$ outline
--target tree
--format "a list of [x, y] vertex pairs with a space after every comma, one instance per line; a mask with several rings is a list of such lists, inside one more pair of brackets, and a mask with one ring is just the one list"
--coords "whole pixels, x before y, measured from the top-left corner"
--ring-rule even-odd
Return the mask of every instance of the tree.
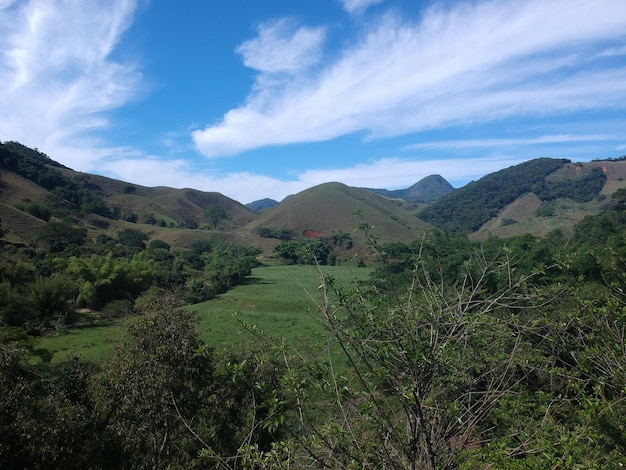
[[[334, 413], [321, 423], [314, 419], [307, 447], [318, 463], [334, 468], [350, 468], [351, 462], [359, 462], [359, 466], [376, 468], [419, 469], [449, 468], [459, 465], [464, 451], [474, 443], [485, 439], [483, 426], [501, 397], [506, 396], [514, 387], [516, 365], [522, 362], [523, 353], [521, 332], [525, 326], [515, 313], [518, 307], [532, 308], [524, 292], [525, 278], [515, 279], [511, 264], [487, 259], [478, 252], [463, 268], [457, 283], [448, 286], [441, 277], [434, 278], [415, 263], [415, 274], [406, 288], [393, 296], [380, 296], [376, 289], [369, 291], [361, 287], [354, 293], [335, 292], [332, 296], [333, 281], [322, 278], [318, 318], [331, 332], [350, 365], [351, 374], [341, 377], [331, 373], [327, 377], [328, 390], [337, 406]], [[511, 280], [500, 290], [485, 296], [487, 285], [491, 275]], [[312, 412], [303, 404], [302, 413]]]
[[269, 450], [276, 436], [280, 436], [283, 412], [283, 398], [281, 392], [282, 366], [265, 352], [247, 350], [228, 353], [217, 363], [215, 353], [199, 339], [195, 329], [196, 319], [193, 312], [180, 308], [180, 302], [170, 293], [155, 289], [138, 299], [135, 308], [142, 314], [128, 323], [125, 338], [117, 352], [92, 379], [90, 388], [97, 415], [105, 428], [105, 435], [118, 440], [125, 468], [209, 468], [236, 469], [250, 449]]
[[141, 231], [142, 230], [126, 228], [118, 232], [118, 241], [125, 247], [130, 248], [136, 250], [144, 250], [146, 247], [145, 242], [150, 238], [145, 232]]
[[180, 304], [172, 294], [152, 291], [137, 302], [137, 308], [144, 314], [129, 323], [124, 341], [114, 357], [105, 364], [92, 383], [92, 391], [98, 415], [104, 420], [111, 435], [119, 437], [125, 461], [129, 467], [142, 468], [190, 467], [201, 446], [184, 424], [198, 413], [212, 389], [213, 355], [200, 340], [195, 332], [194, 315], [191, 311], [179, 309]]
[[59, 252], [74, 249], [84, 244], [88, 233], [85, 229], [74, 227], [68, 222], [49, 222], [32, 238], [35, 244], [42, 240], [46, 245], [50, 252]]
[[107, 256], [93, 255], [89, 257], [71, 257], [68, 263], [67, 273], [75, 279], [79, 286], [76, 304], [90, 308], [101, 308], [107, 303], [113, 300], [135, 298], [149, 287], [156, 275], [156, 262], [147, 254], [143, 252], [137, 254], [130, 259], [122, 258], [114, 258], [110, 252]]
[[228, 218], [228, 215], [226, 211], [223, 207], [215, 205], [209, 205], [204, 209], [205, 213], [209, 220], [212, 224], [214, 230], [218, 230], [217, 229], [219, 222]]
[[5, 328], [0, 331], [0, 467], [8, 469], [28, 468], [33, 469], [51, 469], [58, 468], [77, 469], [89, 467], [88, 461], [93, 437], [93, 430], [88, 415], [83, 407], [65, 397], [57, 394], [53, 387], [42, 379], [42, 375], [28, 365], [28, 352], [19, 342], [13, 341], [7, 336]]

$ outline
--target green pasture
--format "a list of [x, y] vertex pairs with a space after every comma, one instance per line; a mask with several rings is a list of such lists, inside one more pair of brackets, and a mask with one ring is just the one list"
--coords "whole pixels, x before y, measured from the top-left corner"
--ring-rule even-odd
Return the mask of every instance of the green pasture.
[[[248, 330], [252, 325], [258, 333], [296, 345], [310, 342], [324, 332], [315, 319], [320, 296], [319, 287], [321, 283], [320, 273], [312, 266], [296, 266], [271, 266], [254, 269], [248, 282], [212, 300], [189, 307], [198, 313], [201, 334], [206, 343], [218, 349], [249, 342], [252, 334]], [[348, 288], [355, 279], [367, 279], [370, 269], [339, 266], [322, 266], [321, 270], [324, 276], [332, 276], [338, 285]]]
[[[208, 345], [220, 350], [233, 346], [244, 346], [252, 341], [255, 334], [262, 334], [287, 343], [301, 350], [312, 348], [315, 344], [324, 342], [326, 334], [313, 318], [320, 298], [318, 288], [321, 282], [320, 275], [315, 267], [295, 265], [291, 266], [272, 266], [255, 268], [247, 282], [211, 300], [188, 307], [198, 313], [200, 335]], [[95, 324], [71, 329], [58, 335], [38, 338], [35, 347], [44, 348], [53, 353], [52, 363], [61, 363], [75, 356], [96, 362], [112, 352], [123, 331], [123, 323], [114, 322], [106, 324]], [[337, 285], [348, 288], [355, 279], [367, 279], [371, 269], [342, 266], [321, 266], [322, 274], [334, 277]], [[254, 334], [247, 330], [254, 326]]]
[[[89, 361], [98, 362], [104, 357], [112, 352], [117, 341], [121, 336], [123, 329], [121, 322], [107, 322], [107, 323], [82, 326], [68, 329], [67, 331], [56, 335], [42, 337], [35, 339], [35, 348], [47, 350], [53, 354], [51, 362], [54, 364], [64, 362], [75, 357]], [[40, 358], [33, 358], [32, 362], [40, 362]]]

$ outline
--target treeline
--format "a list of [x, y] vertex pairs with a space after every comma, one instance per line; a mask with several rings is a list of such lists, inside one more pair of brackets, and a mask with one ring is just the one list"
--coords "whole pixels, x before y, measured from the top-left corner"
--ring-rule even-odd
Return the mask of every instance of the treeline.
[[219, 241], [202, 240], [194, 242], [188, 250], [172, 252], [166, 242], [156, 239], [149, 241], [148, 235], [140, 230], [127, 228], [119, 232], [115, 238], [101, 233], [94, 241], [87, 239], [87, 231], [64, 222], [50, 222], [33, 237], [33, 246], [17, 248], [7, 244], [0, 253], [0, 322], [7, 326], [21, 327], [31, 334], [40, 334], [50, 328], [63, 328], [77, 321], [91, 320], [94, 316], [76, 314], [78, 308], [100, 311], [100, 315], [117, 316], [132, 312], [134, 299], [153, 286], [174, 291], [186, 302], [193, 303], [202, 301], [224, 292], [243, 281], [257, 263], [256, 257], [261, 251], [256, 247]]
[[353, 241], [352, 237], [349, 233], [341, 232], [319, 237], [299, 237], [291, 236], [287, 239], [282, 238], [282, 236], [285, 232], [281, 231], [281, 236], [282, 241], [274, 248], [275, 255], [285, 264], [305, 264], [337, 265], [337, 253], [345, 252], [353, 247]]

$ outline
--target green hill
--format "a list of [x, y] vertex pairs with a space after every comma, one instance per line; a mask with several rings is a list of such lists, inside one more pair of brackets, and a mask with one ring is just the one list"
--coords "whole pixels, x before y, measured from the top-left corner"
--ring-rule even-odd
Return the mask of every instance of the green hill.
[[319, 185], [292, 196], [262, 214], [250, 224], [251, 228], [285, 227], [293, 230], [298, 234], [310, 234], [327, 235], [333, 232], [352, 232], [357, 239], [360, 233], [353, 233], [357, 222], [354, 212], [360, 209], [363, 219], [375, 227], [374, 233], [384, 241], [411, 241], [428, 228], [427, 224], [417, 219], [410, 213], [391, 200], [365, 189], [349, 187], [343, 184], [334, 182]]
[[555, 229], [571, 230], [575, 224], [587, 215], [597, 214], [606, 202], [606, 197], [622, 187], [626, 187], [626, 160], [601, 160], [585, 163], [573, 163], [565, 159], [542, 158], [533, 160], [490, 174], [455, 191], [419, 212], [418, 217], [434, 225], [441, 226], [451, 231], [473, 234], [473, 238], [483, 238], [490, 235], [506, 237], [526, 233], [541, 235]]
[[[101, 233], [114, 233], [128, 227], [136, 227], [175, 246], [186, 247], [195, 240], [207, 237], [207, 233], [194, 230], [202, 227], [213, 228], [211, 222], [205, 213], [205, 207], [215, 206], [223, 209], [228, 217], [220, 222], [220, 231], [239, 229], [256, 217], [255, 213], [242, 204], [215, 192], [204, 192], [192, 189], [177, 189], [165, 187], [149, 188], [105, 177], [77, 172], [61, 165], [42, 153], [15, 142], [0, 143], [0, 218], [3, 229], [7, 231], [5, 239], [14, 243], [26, 243], [50, 220], [70, 220], [73, 224], [87, 229], [90, 236], [94, 237]], [[212, 236], [225, 236], [221, 233]]]

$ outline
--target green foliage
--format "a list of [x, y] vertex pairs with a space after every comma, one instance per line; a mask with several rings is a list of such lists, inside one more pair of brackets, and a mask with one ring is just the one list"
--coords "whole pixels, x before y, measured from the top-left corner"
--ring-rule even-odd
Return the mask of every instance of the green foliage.
[[50, 208], [47, 204], [43, 203], [34, 202], [29, 200], [25, 200], [21, 203], [16, 205], [16, 208], [47, 222], [50, 219], [52, 212]]
[[73, 383], [73, 396], [64, 396], [59, 394], [34, 371], [26, 362], [26, 352], [18, 343], [0, 341], [0, 421], [0, 466], [7, 469], [16, 468], [48, 469], [59, 468], [77, 469], [86, 468], [94, 463], [90, 452], [94, 444], [92, 423], [85, 413], [85, 408], [71, 399], [78, 394], [80, 383]]
[[284, 241], [279, 244], [274, 248], [274, 252], [287, 264], [320, 264], [325, 265], [330, 251], [321, 239], [315, 238], [303, 238], [305, 239]]
[[[341, 405], [323, 423], [316, 426], [308, 443], [313, 453], [321, 456], [326, 465], [335, 468], [349, 468], [352, 461], [375, 468], [444, 468], [458, 465], [460, 456], [456, 451], [454, 442], [470, 442], [478, 437], [478, 427], [493, 405], [515, 382], [510, 363], [517, 360], [519, 322], [513, 310], [507, 311], [503, 305], [524, 287], [524, 279], [513, 278], [511, 283], [491, 295], [502, 300], [493, 304], [486, 295], [491, 277], [511, 277], [511, 265], [487, 259], [477, 252], [464, 263], [454, 281], [450, 284], [442, 278], [431, 278], [420, 258], [416, 258], [415, 275], [405, 284], [396, 286], [394, 295], [382, 296], [377, 288], [370, 290], [360, 287], [357, 292], [336, 292], [337, 297], [327, 298], [323, 293], [319, 317], [335, 336], [351, 366], [352, 375], [344, 377], [331, 376], [326, 379], [332, 386], [327, 391]], [[394, 263], [396, 258], [406, 253], [401, 246], [387, 246], [381, 257]], [[332, 282], [324, 282], [322, 289], [332, 289]], [[332, 425], [339, 419], [343, 422], [341, 428]]]
[[33, 238], [33, 242], [36, 244], [42, 241], [50, 252], [55, 252], [70, 251], [84, 244], [88, 233], [85, 229], [74, 227], [68, 222], [48, 222]]
[[551, 201], [558, 198], [568, 198], [578, 202], [588, 202], [594, 199], [599, 194], [606, 182], [607, 178], [602, 169], [596, 167], [581, 177], [569, 180], [559, 181], [545, 178], [540, 180], [531, 187], [532, 191], [543, 201]]
[[282, 241], [286, 241], [290, 240], [294, 238], [296, 234], [294, 230], [284, 227], [262, 227], [257, 230], [257, 232], [261, 238], [274, 238], [278, 239]]
[[140, 251], [146, 248], [145, 242], [150, 238], [145, 232], [135, 229], [126, 228], [119, 232], [118, 231], [117, 239], [124, 247]]
[[58, 331], [65, 327], [66, 323], [71, 322], [74, 310], [73, 302], [76, 296], [78, 290], [76, 284], [64, 274], [59, 273], [55, 273], [49, 277], [40, 278], [26, 286], [30, 293], [31, 303], [37, 315], [37, 319], [40, 326], [46, 329], [52, 326]]
[[199, 339], [195, 330], [195, 316], [191, 311], [178, 309], [180, 302], [168, 292], [153, 290], [137, 301], [141, 315], [128, 323], [126, 336], [116, 354], [90, 382], [90, 393], [95, 405], [95, 411], [104, 428], [104, 435], [113, 440], [120, 453], [119, 457], [125, 466], [136, 468], [192, 468], [195, 464], [210, 465], [230, 463], [226, 468], [235, 468], [242, 457], [241, 449], [251, 445], [260, 450], [270, 450], [283, 415], [284, 400], [281, 394], [281, 365], [266, 352], [257, 351], [233, 352], [219, 358]]
[[192, 229], [196, 229], [198, 228], [198, 224], [195, 220], [191, 218], [188, 218], [184, 220], [182, 224], [181, 223], [182, 228]]
[[423, 210], [418, 214], [419, 218], [436, 226], [441, 226], [450, 231], [469, 233], [477, 230], [486, 222], [497, 215], [499, 211], [522, 195], [533, 190], [533, 185], [544, 180], [546, 176], [566, 164], [570, 160], [541, 158], [523, 163], [488, 175], [449, 194]]
[[[188, 292], [189, 301], [195, 303], [208, 299], [216, 295], [227, 291], [236, 285], [243, 283], [246, 277], [250, 275], [252, 268], [259, 265], [256, 256], [261, 253], [259, 248], [245, 245], [214, 243], [209, 246], [202, 244], [195, 245], [196, 252], [192, 252], [193, 258], [187, 258], [195, 261], [197, 267], [203, 270], [202, 275], [188, 277], [185, 286]], [[211, 250], [199, 253], [196, 250]]]
[[142, 303], [149, 306], [142, 315], [128, 324], [126, 337], [116, 356], [106, 363], [91, 384], [97, 414], [105, 421], [107, 431], [119, 441], [123, 460], [127, 465], [138, 468], [149, 467], [158, 468], [174, 465], [180, 468], [189, 465], [201, 446], [186, 429], [183, 419], [191, 421], [198, 411], [211, 389], [213, 364], [212, 353], [203, 348], [194, 331], [193, 316], [190, 312], [178, 310], [176, 298], [166, 295], [160, 295]]
[[555, 201], [543, 201], [540, 206], [536, 209], [535, 214], [538, 217], [552, 217], [556, 215], [556, 211], [557, 207]]
[[218, 225], [222, 220], [226, 220], [228, 218], [228, 214], [224, 208], [220, 206], [212, 205], [208, 205], [204, 210], [205, 214], [213, 226], [213, 230], [217, 230]]
[[133, 299], [150, 286], [156, 274], [156, 264], [150, 257], [140, 253], [129, 259], [114, 259], [112, 255], [93, 255], [89, 257], [70, 257], [66, 272], [78, 283], [78, 296], [76, 301], [78, 305], [94, 309], [101, 308], [110, 301], [122, 299]]
[[152, 251], [159, 250], [164, 250], [169, 251], [171, 247], [170, 245], [162, 240], [158, 239], [155, 239], [151, 240], [148, 246], [148, 250]]

